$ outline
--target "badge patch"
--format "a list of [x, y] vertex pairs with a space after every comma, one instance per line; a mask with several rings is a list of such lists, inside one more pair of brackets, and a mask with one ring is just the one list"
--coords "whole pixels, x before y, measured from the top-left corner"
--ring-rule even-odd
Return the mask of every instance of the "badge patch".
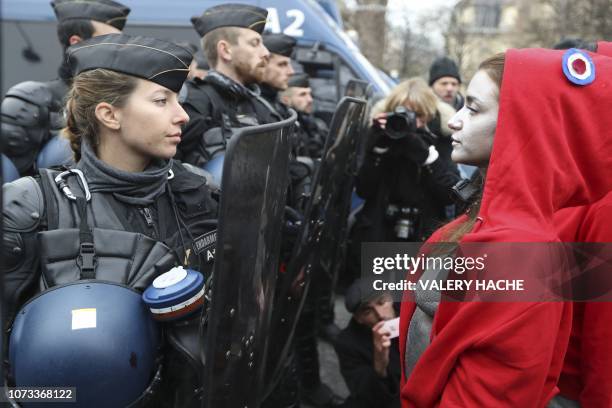
[[217, 230], [213, 230], [198, 237], [194, 239], [193, 246], [194, 250], [198, 255], [207, 250], [213, 248], [216, 244]]
[[577, 85], [587, 85], [593, 82], [595, 78], [595, 66], [589, 55], [582, 51], [573, 48], [566, 51], [563, 56], [563, 72], [569, 81]]

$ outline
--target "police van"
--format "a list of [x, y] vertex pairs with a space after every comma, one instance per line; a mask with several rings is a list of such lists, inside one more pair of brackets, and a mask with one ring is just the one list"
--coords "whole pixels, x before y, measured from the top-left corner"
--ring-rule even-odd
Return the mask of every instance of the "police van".
[[[339, 99], [344, 95], [346, 86], [352, 78], [370, 83], [375, 94], [384, 96], [393, 85], [392, 81], [365, 58], [354, 43], [342, 29], [342, 22], [334, 0], [261, 0], [242, 1], [238, 0], [120, 0], [132, 9], [124, 32], [128, 34], [146, 35], [176, 41], [187, 41], [199, 46], [199, 39], [190, 22], [190, 16], [199, 15], [207, 8], [228, 2], [253, 4], [268, 9], [267, 31], [286, 34], [298, 39], [298, 47], [294, 56], [301, 68], [310, 75], [317, 114], [326, 120], [330, 118]], [[56, 20], [48, 0], [3, 0], [1, 4], [2, 28], [2, 95], [14, 84], [27, 80], [48, 80], [56, 78], [62, 54], [56, 33]]]

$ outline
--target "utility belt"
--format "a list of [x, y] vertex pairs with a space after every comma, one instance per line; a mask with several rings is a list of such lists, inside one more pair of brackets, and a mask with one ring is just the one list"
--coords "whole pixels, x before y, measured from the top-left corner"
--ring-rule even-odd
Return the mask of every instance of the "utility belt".
[[385, 214], [385, 219], [389, 225], [393, 225], [394, 236], [399, 240], [409, 241], [420, 240], [421, 230], [421, 210], [418, 208], [410, 206], [403, 206], [391, 203], [386, 207]]

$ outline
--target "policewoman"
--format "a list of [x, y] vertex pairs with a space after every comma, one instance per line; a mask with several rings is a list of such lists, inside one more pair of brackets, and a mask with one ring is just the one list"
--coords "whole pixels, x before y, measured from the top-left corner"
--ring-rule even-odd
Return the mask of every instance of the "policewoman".
[[[116, 316], [105, 321], [103, 308], [89, 316], [72, 312], [72, 326], [62, 323], [71, 316], [58, 313], [49, 319], [35, 316], [57, 307], [45, 301], [67, 286], [76, 290], [75, 281], [88, 280], [111, 282], [140, 294], [160, 275], [170, 270], [176, 271], [169, 278], [154, 285], [157, 289], [187, 279], [186, 269], [198, 271], [207, 279], [212, 271], [217, 205], [203, 175], [193, 168], [172, 160], [181, 139], [181, 127], [190, 119], [178, 102], [178, 92], [187, 76], [192, 57], [190, 51], [171, 43], [151, 38], [111, 34], [94, 38], [68, 48], [67, 57], [74, 75], [66, 106], [67, 125], [64, 131], [73, 149], [76, 165], [73, 169], [41, 170], [39, 177], [24, 177], [4, 186], [6, 300], [11, 319], [21, 309], [14, 321], [9, 348], [11, 381], [21, 385], [48, 380], [31, 371], [52, 373], [50, 379], [64, 385], [87, 378], [76, 391], [79, 406], [126, 406], [143, 394], [153, 406], [200, 406], [202, 365], [199, 350], [199, 317], [155, 327], [163, 329], [163, 339], [156, 348], [154, 339], [143, 345], [138, 343], [156, 331], [145, 324], [137, 339], [128, 339], [136, 321], [119, 322], [146, 317], [123, 308], [121, 297], [114, 299]], [[59, 370], [64, 353], [73, 353], [80, 345], [64, 350], [61, 343], [72, 344], [74, 333], [79, 333], [83, 342], [96, 345], [82, 362]], [[24, 356], [42, 354], [52, 348], [54, 357], [40, 361], [30, 367]], [[145, 379], [136, 385], [132, 380], [147, 363], [154, 371], [138, 374]], [[96, 305], [97, 284], [88, 286], [91, 304]], [[114, 364], [124, 342], [131, 354]], [[158, 350], [154, 356], [139, 354], [141, 346]], [[60, 297], [66, 303], [79, 294]], [[57, 324], [34, 325], [46, 319]], [[105, 366], [113, 375], [103, 375]], [[43, 338], [42, 344], [29, 340]], [[106, 299], [114, 295], [100, 292]], [[117, 332], [107, 333], [114, 327]]]

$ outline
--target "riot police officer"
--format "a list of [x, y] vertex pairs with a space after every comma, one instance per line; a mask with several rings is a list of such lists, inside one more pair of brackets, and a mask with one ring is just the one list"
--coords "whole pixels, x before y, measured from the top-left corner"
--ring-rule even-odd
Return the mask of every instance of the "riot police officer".
[[324, 121], [318, 118], [313, 115], [313, 99], [308, 74], [304, 73], [299, 73], [291, 76], [288, 82], [288, 88], [280, 93], [280, 98], [283, 103], [292, 108], [298, 113], [298, 155], [314, 158], [320, 158], [323, 152], [326, 138], [329, 130]]
[[[147, 37], [136, 37], [120, 34], [108, 34], [74, 45], [67, 50], [67, 60], [74, 76], [67, 100], [65, 132], [74, 151], [76, 166], [69, 170], [42, 169], [38, 177], [25, 177], [4, 186], [4, 263], [9, 316], [13, 316], [22, 304], [39, 291], [45, 291], [83, 279], [112, 282], [140, 291], [148, 287], [156, 277], [178, 265], [200, 271], [206, 278], [211, 275], [213, 259], [209, 255], [216, 227], [217, 203], [201, 171], [172, 159], [181, 138], [181, 127], [190, 119], [178, 101], [178, 92], [187, 76], [192, 57], [190, 51], [171, 43]], [[199, 318], [195, 318], [164, 326], [165, 340], [160, 391], [152, 395], [158, 405], [182, 407], [200, 406], [202, 362], [198, 347]], [[10, 353], [15, 357], [26, 344], [12, 342]], [[102, 356], [111, 344], [101, 343], [94, 356]], [[47, 338], [47, 345], [61, 348], [54, 338]], [[88, 362], [93, 370], [102, 363], [93, 358]], [[100, 393], [96, 403], [103, 406], [106, 396]], [[96, 396], [80, 395], [80, 403]], [[135, 354], [130, 366], [137, 367], [139, 362]], [[58, 376], [72, 375], [70, 370], [63, 370]], [[19, 366], [19, 361], [12, 361], [11, 366]], [[122, 393], [121, 386], [113, 392]], [[16, 377], [8, 380], [20, 382]]]
[[262, 80], [260, 84], [262, 97], [270, 104], [271, 108], [284, 118], [290, 117], [286, 104], [279, 99], [279, 92], [287, 89], [289, 79], [294, 72], [291, 62], [291, 57], [297, 42], [293, 37], [283, 34], [277, 34], [267, 33], [262, 36], [264, 45], [270, 51], [270, 56], [266, 65], [263, 69]]
[[[2, 141], [5, 147], [5, 153], [13, 162], [22, 176], [35, 174], [37, 166], [36, 161], [39, 152], [48, 141], [57, 134], [64, 125], [63, 112], [63, 102], [68, 91], [72, 75], [69, 67], [64, 61], [58, 70], [59, 78], [48, 82], [39, 82], [29, 81], [18, 84], [9, 89], [2, 103]], [[85, 2], [70, 0], [56, 0], [50, 3], [58, 20], [57, 31], [59, 40], [64, 52], [69, 46], [92, 37], [121, 31], [125, 25], [130, 9], [119, 3], [111, 0], [94, 0]], [[63, 161], [67, 158], [60, 154], [56, 161]]]
[[281, 118], [270, 109], [269, 105], [259, 94], [258, 82], [260, 82], [269, 53], [263, 44], [261, 36], [267, 17], [267, 10], [258, 7], [242, 4], [223, 4], [206, 10], [200, 17], [193, 17], [192, 22], [197, 32], [202, 38], [202, 47], [211, 69], [203, 80], [197, 78], [187, 82], [181, 96], [183, 106], [191, 118], [190, 122], [185, 126], [183, 139], [179, 145], [177, 157], [188, 163], [200, 166], [225, 150], [226, 141], [231, 135], [231, 128], [276, 122]]

